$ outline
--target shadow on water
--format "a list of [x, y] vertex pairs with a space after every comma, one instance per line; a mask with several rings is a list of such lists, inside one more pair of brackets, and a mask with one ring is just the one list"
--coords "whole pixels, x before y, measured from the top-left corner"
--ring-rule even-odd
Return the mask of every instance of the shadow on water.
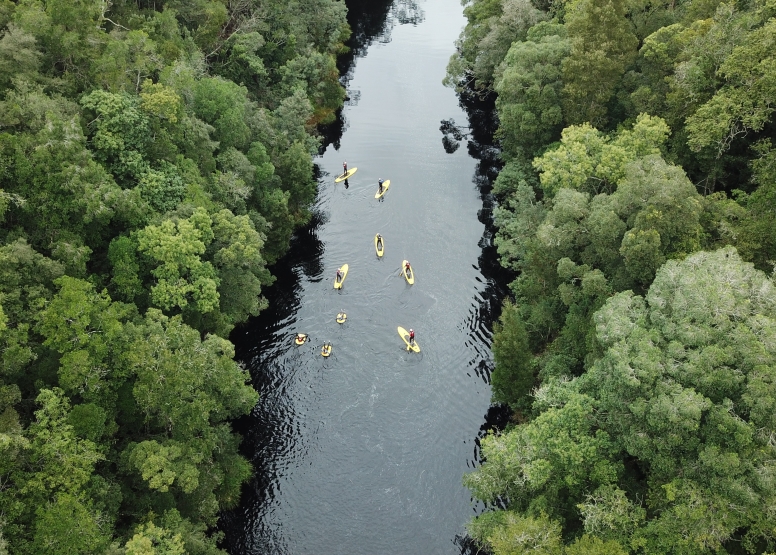
[[[443, 148], [449, 153], [456, 152], [461, 141], [466, 140], [469, 155], [478, 161], [473, 178], [474, 183], [479, 193], [482, 207], [478, 212], [478, 220], [486, 227], [478, 244], [482, 251], [478, 259], [478, 267], [486, 281], [485, 289], [479, 295], [478, 315], [473, 320], [479, 324], [480, 330], [472, 330], [472, 333], [480, 332], [488, 337], [487, 345], [491, 343], [493, 324], [500, 316], [502, 302], [508, 292], [508, 285], [515, 277], [513, 272], [502, 267], [499, 263], [497, 250], [494, 241], [496, 230], [494, 223], [494, 210], [497, 204], [493, 191], [493, 183], [502, 167], [499, 148], [494, 144], [493, 138], [498, 125], [495, 112], [495, 95], [483, 97], [463, 93], [459, 95], [460, 105], [466, 112], [469, 126], [458, 126], [452, 118], [441, 122]], [[491, 355], [479, 362], [478, 374], [489, 384], [493, 362]]]
[[[503, 302], [509, 291], [508, 286], [516, 277], [514, 272], [501, 266], [494, 241], [496, 230], [494, 222], [494, 211], [498, 203], [493, 193], [493, 184], [503, 165], [500, 156], [500, 150], [494, 143], [494, 135], [498, 125], [495, 109], [495, 94], [484, 97], [465, 93], [459, 94], [460, 105], [466, 113], [469, 126], [457, 126], [454, 119], [442, 120], [440, 127], [443, 147], [448, 154], [456, 153], [462, 141], [466, 140], [469, 155], [478, 161], [473, 179], [483, 206], [478, 212], [478, 219], [485, 227], [479, 246], [482, 250], [478, 260], [479, 269], [486, 281], [486, 287], [480, 294], [478, 313], [474, 320], [482, 327], [478, 330], [471, 330], [472, 334], [480, 332], [487, 334], [489, 346], [492, 342], [493, 324], [499, 318]], [[480, 440], [490, 432], [504, 429], [509, 421], [512, 412], [506, 405], [492, 405], [484, 416], [484, 421], [474, 442], [474, 450], [471, 462], [473, 471], [482, 461]], [[462, 555], [478, 555], [483, 551], [470, 536], [464, 534], [455, 536], [453, 542]], [[490, 350], [487, 357], [479, 359], [477, 374], [489, 384], [494, 362]], [[476, 514], [480, 513], [485, 507], [472, 501]]]

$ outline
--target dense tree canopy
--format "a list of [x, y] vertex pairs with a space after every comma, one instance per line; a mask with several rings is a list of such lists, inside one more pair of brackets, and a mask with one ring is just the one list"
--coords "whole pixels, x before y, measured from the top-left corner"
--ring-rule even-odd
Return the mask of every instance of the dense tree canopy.
[[539, 553], [765, 553], [776, 549], [773, 479], [776, 383], [773, 379], [776, 240], [776, 158], [774, 150], [775, 14], [772, 2], [534, 1], [539, 14], [523, 12], [523, 30], [506, 50], [486, 38], [506, 34], [507, 0], [467, 0], [467, 23], [448, 69], [448, 85], [495, 95], [504, 165], [493, 187], [498, 199], [496, 245], [503, 264], [518, 273], [494, 336], [493, 400], [511, 405], [517, 418], [504, 432], [483, 439], [483, 465], [464, 479], [477, 498], [500, 506], [470, 522], [470, 535], [496, 554]]
[[620, 552], [700, 553], [720, 550], [736, 537], [749, 552], [774, 543], [772, 504], [776, 491], [772, 474], [776, 459], [771, 440], [775, 429], [776, 289], [768, 277], [740, 259], [733, 247], [695, 254], [682, 261], [668, 261], [658, 272], [645, 298], [628, 291], [611, 296], [595, 315], [595, 335], [603, 354], [582, 377], [571, 379], [548, 378], [534, 396], [535, 419], [482, 441], [485, 464], [465, 479], [477, 497], [484, 500], [508, 499], [509, 513], [497, 519], [485, 514], [471, 529], [492, 545], [497, 553], [505, 553], [490, 539], [511, 534], [510, 527], [522, 528], [539, 518], [545, 533], [556, 538], [547, 553], [560, 553], [560, 531], [582, 527], [586, 533], [603, 541], [618, 541]]
[[0, 554], [134, 554], [167, 553], [217, 555], [219, 535], [212, 533], [218, 511], [235, 505], [251, 467], [238, 452], [239, 439], [228, 421], [249, 412], [258, 399], [226, 338], [233, 327], [267, 306], [261, 289], [274, 281], [266, 267], [286, 251], [293, 229], [307, 221], [316, 190], [311, 159], [319, 147], [316, 125], [332, 121], [345, 96], [334, 62], [350, 33], [342, 0], [302, 0], [291, 4], [274, 0], [117, 2], [54, 0], [0, 0], [0, 484]]

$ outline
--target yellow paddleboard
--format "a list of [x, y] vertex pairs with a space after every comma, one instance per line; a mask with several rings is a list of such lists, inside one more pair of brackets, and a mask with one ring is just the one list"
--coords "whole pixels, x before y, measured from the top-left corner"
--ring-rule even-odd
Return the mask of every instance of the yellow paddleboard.
[[382, 257], [384, 253], [384, 236], [380, 241], [378, 245], [378, 234], [377, 233], [374, 240], [376, 253], [378, 257]]
[[348, 272], [348, 264], [344, 264], [341, 268], [342, 273], [341, 280], [338, 282], [335, 274], [334, 283], [334, 288], [337, 289], [341, 289]]
[[302, 339], [300, 340], [297, 336], [294, 341], [296, 345], [301, 345], [305, 343], [307, 339], [307, 335], [304, 335]]
[[375, 197], [377, 199], [381, 198], [387, 191], [390, 185], [390, 180], [387, 180], [383, 182], [383, 189], [382, 194], [379, 190], [379, 186], [378, 188], [378, 192], [376, 192]]
[[321, 356], [325, 357], [329, 357], [332, 351], [332, 346], [328, 346], [324, 345], [321, 350]]
[[357, 170], [356, 166], [355, 167], [350, 169], [345, 173], [341, 174], [335, 178], [335, 183], [338, 183], [343, 181], [347, 179], [353, 175]]
[[408, 261], [403, 259], [402, 266], [402, 273], [409, 284], [412, 285], [414, 284], [414, 269], [410, 266], [409, 270], [406, 270], [406, 265]]
[[346, 322], [347, 317], [346, 313], [342, 312], [341, 312], [337, 314], [336, 321], [337, 323], [342, 324]]
[[411, 350], [417, 353], [420, 353], [420, 348], [416, 342], [410, 345], [409, 338], [409, 332], [401, 326], [398, 326], [397, 330], [400, 335], [407, 346], [407, 351]]

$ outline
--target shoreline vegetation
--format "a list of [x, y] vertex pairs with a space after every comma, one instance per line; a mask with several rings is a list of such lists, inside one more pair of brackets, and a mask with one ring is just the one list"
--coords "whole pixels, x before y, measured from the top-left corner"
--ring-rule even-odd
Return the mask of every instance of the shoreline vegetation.
[[776, 91], [776, 5], [772, 1], [530, 0], [464, 0], [467, 23], [451, 58], [444, 83], [468, 94], [495, 95], [503, 167], [495, 183], [497, 246], [502, 265], [517, 273], [494, 336], [493, 402], [507, 404], [514, 413], [509, 426], [482, 439], [482, 464], [463, 479], [475, 498], [493, 507], [471, 521], [467, 529], [479, 546], [494, 554], [760, 554], [776, 551], [776, 387], [776, 163], [774, 106]]
[[220, 533], [212, 533], [220, 510], [234, 507], [252, 467], [238, 452], [240, 437], [231, 430], [230, 420], [249, 412], [258, 400], [246, 370], [235, 361], [229, 330], [267, 306], [260, 292], [275, 280], [267, 268], [286, 251], [293, 230], [307, 222], [316, 191], [312, 160], [320, 145], [318, 126], [332, 122], [345, 97], [335, 62], [350, 35], [344, 2], [335, 0], [139, 1], [0, 0], [0, 554], [219, 554]]

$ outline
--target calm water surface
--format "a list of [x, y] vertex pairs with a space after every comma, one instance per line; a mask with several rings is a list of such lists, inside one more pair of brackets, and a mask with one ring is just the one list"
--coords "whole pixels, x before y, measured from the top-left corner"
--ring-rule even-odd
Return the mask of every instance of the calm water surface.
[[[467, 121], [454, 92], [440, 84], [464, 20], [459, 0], [424, 0], [391, 6], [381, 32], [350, 68], [343, 132], [317, 161], [322, 175], [313, 224], [296, 235], [290, 254], [273, 269], [279, 282], [267, 292], [272, 308], [233, 334], [239, 358], [249, 367], [261, 398], [252, 415], [237, 424], [245, 436], [244, 450], [256, 467], [256, 477], [245, 489], [240, 507], [222, 518], [226, 548], [233, 554], [460, 554], [464, 523], [479, 510], [460, 480], [476, 464], [476, 441], [489, 408], [490, 390], [488, 383], [492, 281], [483, 276], [483, 201], [475, 172], [477, 164], [464, 147], [449, 155], [442, 147], [440, 120]], [[422, 353], [406, 353], [396, 327], [415, 328]], [[345, 160], [358, 171], [347, 185], [332, 182]], [[342, 291], [332, 289], [336, 268], [347, 262], [350, 269]], [[404, 258], [411, 261], [417, 277], [412, 287], [398, 273]], [[386, 255], [377, 259], [372, 240], [378, 231], [385, 237]], [[374, 199], [379, 177], [392, 182], [382, 202]], [[318, 355], [323, 341], [332, 341], [334, 354], [327, 360]], [[309, 333], [311, 341], [299, 348], [292, 343], [295, 332]], [[343, 308], [348, 314], [347, 324], [337, 325], [334, 315]]]

